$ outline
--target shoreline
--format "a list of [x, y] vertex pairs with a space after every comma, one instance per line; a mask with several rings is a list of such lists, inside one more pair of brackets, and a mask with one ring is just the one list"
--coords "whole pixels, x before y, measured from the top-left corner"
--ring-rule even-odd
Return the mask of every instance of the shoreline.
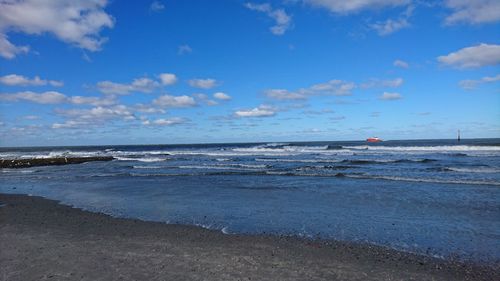
[[26, 280], [56, 278], [56, 279], [111, 280], [163, 279], [216, 280], [376, 280], [500, 280], [500, 265], [484, 265], [439, 259], [395, 250], [379, 246], [327, 240], [311, 240], [285, 236], [224, 234], [218, 231], [195, 226], [170, 224], [112, 217], [108, 215], [86, 211], [61, 204], [57, 201], [25, 195], [0, 194], [0, 228], [0, 280]]

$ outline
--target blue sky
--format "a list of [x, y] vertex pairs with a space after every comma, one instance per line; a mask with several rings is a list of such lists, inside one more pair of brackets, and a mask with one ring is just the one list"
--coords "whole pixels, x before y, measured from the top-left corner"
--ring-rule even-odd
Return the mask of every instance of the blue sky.
[[206, 1], [191, 0], [135, 1], [68, 1], [7, 0], [0, 3], [0, 146], [228, 142], [327, 140], [360, 140], [371, 136], [392, 139], [454, 138], [459, 128], [465, 138], [500, 137], [500, 2], [493, 0], [464, 1], [361, 0], [357, 1], [323, 0], [248, 1], [228, 0]]

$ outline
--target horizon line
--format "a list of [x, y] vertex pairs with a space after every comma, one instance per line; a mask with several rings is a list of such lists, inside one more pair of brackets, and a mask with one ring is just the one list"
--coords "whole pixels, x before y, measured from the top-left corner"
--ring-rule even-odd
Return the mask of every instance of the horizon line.
[[[63, 147], [95, 147], [118, 146], [151, 146], [186, 145], [212, 145], [235, 144], [254, 144], [277, 143], [309, 143], [332, 142], [366, 142], [366, 138], [365, 140], [322, 140], [300, 141], [268, 141], [246, 142], [209, 142], [205, 143], [201, 142], [197, 143], [160, 143], [138, 144], [104, 144], [82, 145], [58, 145], [36, 146], [38, 145], [30, 146], [4, 146], [0, 145], [0, 149], [19, 148], [40, 148]], [[396, 139], [384, 140], [380, 143], [395, 141], [419, 141], [454, 140], [458, 142], [455, 138], [451, 139], [447, 138], [428, 139], [425, 138], [421, 139]], [[493, 140], [497, 139], [500, 140], [500, 137], [496, 137], [492, 138], [461, 138], [460, 141], [473, 140]]]

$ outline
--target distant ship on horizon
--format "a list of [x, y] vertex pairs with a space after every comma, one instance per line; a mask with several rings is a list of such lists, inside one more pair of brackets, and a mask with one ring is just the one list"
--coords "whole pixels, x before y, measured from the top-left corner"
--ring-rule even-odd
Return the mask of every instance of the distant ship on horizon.
[[382, 142], [382, 139], [381, 139], [377, 137], [370, 137], [369, 139], [368, 137], [366, 141], [368, 142], [372, 142], [374, 143], [378, 142]]

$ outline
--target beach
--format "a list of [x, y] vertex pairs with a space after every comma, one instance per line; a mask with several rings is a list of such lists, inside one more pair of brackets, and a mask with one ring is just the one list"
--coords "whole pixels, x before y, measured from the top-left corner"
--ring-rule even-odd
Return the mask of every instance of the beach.
[[82, 1], [0, 0], [0, 281], [51, 280], [427, 280], [500, 280], [500, 38], [500, 0], [453, 0], [439, 1], [381, 0], [207, 1], [179, 0], [121, 1], [96, 0]]
[[283, 236], [263, 235], [226, 235], [219, 231], [204, 229], [200, 227], [150, 222], [133, 219], [122, 219], [69, 207], [54, 201], [33, 196], [0, 194], [0, 261], [0, 280], [7, 280], [498, 280], [500, 276], [499, 265], [482, 265], [446, 260], [406, 253], [379, 246], [324, 240], [314, 240]]

